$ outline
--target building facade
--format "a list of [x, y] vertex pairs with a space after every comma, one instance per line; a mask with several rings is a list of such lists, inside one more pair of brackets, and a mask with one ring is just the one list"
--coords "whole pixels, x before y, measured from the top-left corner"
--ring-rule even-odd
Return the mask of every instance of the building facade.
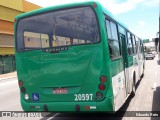
[[41, 7], [31, 3], [24, 0], [0, 0], [0, 74], [8, 73], [16, 70], [15, 64], [15, 60], [14, 55], [15, 54], [14, 49], [14, 22], [15, 16], [16, 16], [25, 12], [26, 12], [41, 8]]

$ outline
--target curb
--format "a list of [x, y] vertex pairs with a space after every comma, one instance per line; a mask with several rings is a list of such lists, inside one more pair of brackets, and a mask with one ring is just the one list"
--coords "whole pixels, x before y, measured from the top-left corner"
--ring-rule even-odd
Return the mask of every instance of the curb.
[[15, 71], [13, 72], [12, 72], [4, 74], [0, 74], [0, 81], [3, 80], [14, 78], [18, 77], [17, 76], [17, 72]]
[[17, 78], [17, 76], [9, 76], [11, 77], [0, 78], [0, 81], [7, 80], [5, 79]]

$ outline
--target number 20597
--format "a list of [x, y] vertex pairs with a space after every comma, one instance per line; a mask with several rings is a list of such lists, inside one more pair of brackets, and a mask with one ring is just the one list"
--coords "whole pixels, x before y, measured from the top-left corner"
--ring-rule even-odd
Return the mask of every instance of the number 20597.
[[93, 94], [74, 94], [75, 98], [75, 101], [87, 101], [92, 100]]

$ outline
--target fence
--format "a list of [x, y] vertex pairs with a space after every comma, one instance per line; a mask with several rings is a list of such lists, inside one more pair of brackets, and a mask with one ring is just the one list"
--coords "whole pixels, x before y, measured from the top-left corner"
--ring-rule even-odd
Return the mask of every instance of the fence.
[[16, 70], [15, 59], [15, 57], [13, 56], [0, 56], [0, 74], [3, 74], [12, 72]]

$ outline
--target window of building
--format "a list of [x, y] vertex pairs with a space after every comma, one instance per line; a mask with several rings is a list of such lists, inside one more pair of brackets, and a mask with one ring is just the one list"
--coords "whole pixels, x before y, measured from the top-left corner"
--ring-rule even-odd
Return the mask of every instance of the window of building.
[[31, 32], [24, 32], [24, 42], [25, 48], [45, 48], [49, 47], [49, 39], [48, 35], [44, 34], [37, 33]]

